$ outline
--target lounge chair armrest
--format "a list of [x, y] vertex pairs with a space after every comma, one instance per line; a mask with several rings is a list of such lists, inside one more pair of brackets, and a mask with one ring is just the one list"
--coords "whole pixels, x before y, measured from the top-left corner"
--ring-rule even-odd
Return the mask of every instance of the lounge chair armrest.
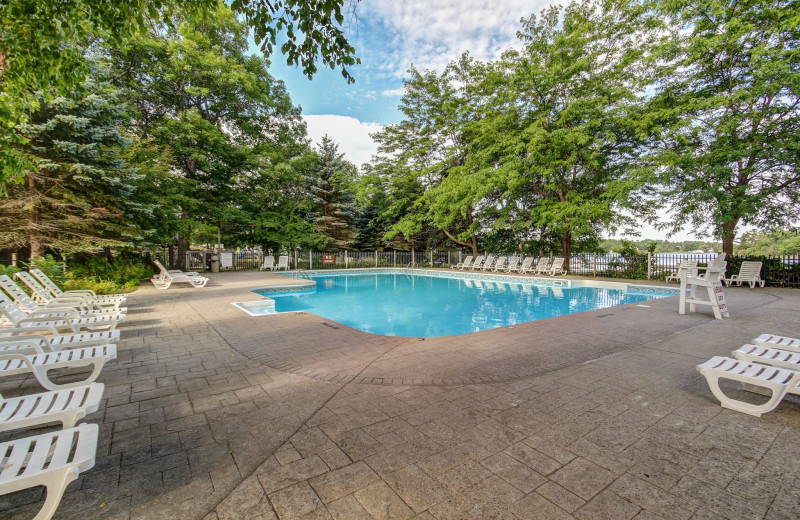
[[[61, 335], [55, 327], [46, 325], [42, 325], [34, 327], [17, 327], [0, 329], [0, 339], [7, 337], [15, 337], [19, 335], [30, 335], [29, 333], [33, 331], [47, 331], [53, 336], [59, 336]], [[37, 336], [46, 337], [42, 335], [34, 335]]]
[[70, 307], [63, 307], [65, 308], [45, 309], [36, 310], [28, 314], [30, 318], [46, 318], [69, 319], [78, 319], [79, 317], [78, 311], [74, 308]]

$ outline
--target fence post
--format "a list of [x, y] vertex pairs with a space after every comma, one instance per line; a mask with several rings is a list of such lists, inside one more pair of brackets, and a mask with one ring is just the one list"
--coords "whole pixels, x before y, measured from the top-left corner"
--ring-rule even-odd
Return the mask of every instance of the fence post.
[[344, 251], [345, 269], [349, 268], [348, 267], [348, 257], [347, 250]]
[[312, 270], [313, 268], [313, 253], [310, 249], [309, 251], [309, 270]]
[[430, 250], [429, 253], [429, 266], [432, 267], [433, 267], [433, 250]]
[[12, 253], [11, 254], [11, 264], [9, 264], [13, 267], [16, 267], [17, 265], [17, 254], [18, 253], [14, 252]]
[[396, 264], [396, 250], [394, 250], [393, 253], [393, 267], [397, 267]]
[[376, 249], [375, 254], [375, 266], [377, 269], [378, 265], [378, 252]]
[[648, 264], [647, 275], [647, 279], [651, 281], [652, 267], [652, 253], [648, 250], [647, 256]]
[[596, 253], [594, 253], [592, 254], [593, 262], [592, 260], [593, 266], [593, 276], [596, 277], [597, 277], [597, 257]]

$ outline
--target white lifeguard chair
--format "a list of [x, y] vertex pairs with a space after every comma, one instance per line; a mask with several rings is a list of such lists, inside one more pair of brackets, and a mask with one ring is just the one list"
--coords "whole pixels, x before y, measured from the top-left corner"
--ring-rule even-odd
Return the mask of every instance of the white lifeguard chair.
[[[725, 299], [722, 281], [725, 275], [727, 262], [725, 261], [726, 253], [720, 253], [709, 266], [682, 270], [680, 276], [680, 291], [679, 314], [686, 314], [686, 306], [688, 302], [690, 312], [695, 312], [697, 305], [710, 305], [716, 319], [721, 319], [725, 317], [730, 317]], [[698, 295], [698, 288], [706, 288], [708, 298], [704, 299]], [[700, 275], [701, 270], [706, 272]]]

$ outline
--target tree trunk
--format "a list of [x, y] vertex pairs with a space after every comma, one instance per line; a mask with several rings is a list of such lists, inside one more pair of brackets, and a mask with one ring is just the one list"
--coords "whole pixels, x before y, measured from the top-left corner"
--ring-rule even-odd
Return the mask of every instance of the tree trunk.
[[31, 233], [28, 238], [30, 246], [30, 258], [37, 258], [42, 256], [43, 252], [43, 247], [38, 237], [34, 235], [38, 220], [38, 207], [36, 201], [35, 192], [36, 190], [34, 177], [29, 173], [26, 174], [26, 186], [30, 196], [31, 201], [29, 213]]
[[565, 260], [564, 265], [564, 269], [569, 273], [570, 267], [571, 245], [571, 233], [569, 230], [565, 230], [562, 235], [562, 254]]
[[735, 230], [738, 223], [738, 219], [730, 221], [723, 222], [722, 245], [722, 249], [729, 257], [733, 255], [733, 246], [735, 235]]
[[177, 244], [178, 249], [176, 263], [176, 268], [183, 270], [187, 270], [186, 261], [186, 253], [189, 249], [189, 241], [185, 238], [179, 235], [177, 239]]

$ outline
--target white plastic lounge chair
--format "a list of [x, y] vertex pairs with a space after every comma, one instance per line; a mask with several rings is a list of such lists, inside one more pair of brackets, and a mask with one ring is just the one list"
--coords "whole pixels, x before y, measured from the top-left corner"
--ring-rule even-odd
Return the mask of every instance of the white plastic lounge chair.
[[278, 261], [278, 263], [276, 267], [276, 270], [284, 269], [285, 270], [289, 270], [289, 256], [287, 255], [280, 255]]
[[82, 424], [76, 427], [0, 443], [0, 496], [40, 485], [47, 487], [47, 494], [44, 504], [33, 520], [50, 520], [54, 514], [68, 485], [82, 472], [94, 467], [99, 427], [95, 424]]
[[560, 257], [554, 258], [552, 263], [547, 270], [546, 274], [550, 276], [554, 276], [558, 274], [562, 275], [562, 276], [567, 274], [567, 272], [564, 268], [565, 259]]
[[0, 354], [7, 352], [13, 352], [29, 354], [55, 352], [70, 348], [78, 348], [94, 346], [102, 346], [119, 341], [120, 335], [119, 331], [90, 332], [79, 334], [71, 334], [59, 335], [56, 330], [46, 328], [38, 332], [42, 334], [31, 334], [32, 328], [11, 328], [9, 329], [0, 329]]
[[512, 255], [509, 259], [506, 265], [505, 270], [507, 272], [514, 272], [519, 270], [522, 258], [517, 255]]
[[473, 261], [476, 258], [472, 255], [470, 255], [465, 258], [464, 258], [462, 262], [458, 263], [453, 266], [450, 266], [453, 268], [462, 270], [471, 266]]
[[549, 271], [549, 267], [552, 260], [548, 257], [543, 257], [538, 260], [537, 266], [536, 264], [535, 270], [531, 270], [536, 274], [547, 274]]
[[[42, 285], [29, 273], [21, 271], [14, 275], [27, 286], [31, 291], [34, 301], [39, 304], [45, 306], [70, 306], [86, 310], [97, 309], [105, 309], [118, 310], [122, 300], [94, 300], [88, 295], [62, 295], [58, 297], [54, 297], [52, 293]], [[19, 301], [19, 295], [13, 293], [11, 289], [4, 287], [9, 294], [22, 305], [27, 306]]]
[[126, 319], [121, 315], [102, 315], [79, 317], [73, 310], [56, 310], [25, 312], [21, 309], [8, 297], [0, 291], [0, 317], [7, 322], [6, 326], [17, 327], [27, 327], [40, 328], [44, 326], [69, 333], [80, 333], [81, 329], [96, 330], [114, 330], [118, 324]]
[[188, 283], [196, 288], [205, 286], [209, 279], [193, 272], [169, 271], [157, 260], [153, 261], [160, 271], [159, 274], [151, 278], [151, 281], [156, 288], [160, 290], [166, 290], [174, 283]]
[[275, 269], [274, 256], [272, 255], [267, 255], [269, 256], [265, 256], [264, 261], [260, 268], [259, 269], [260, 271], [267, 270], [273, 271]]
[[[713, 394], [720, 402], [722, 407], [759, 417], [775, 408], [787, 393], [800, 394], [800, 372], [792, 370], [732, 359], [725, 357], [715, 356], [705, 363], [697, 366], [697, 370], [705, 377]], [[769, 400], [761, 405], [753, 404], [731, 398], [724, 394], [719, 385], [720, 378], [739, 382], [750, 387], [756, 387], [772, 393]]]
[[480, 267], [481, 270], [485, 271], [489, 270], [493, 267], [496, 260], [496, 255], [493, 254], [489, 254], [486, 258], [482, 265]]
[[668, 283], [672, 281], [679, 283], [680, 281], [682, 271], [692, 269], [697, 267], [698, 261], [696, 260], [682, 260], [679, 265], [676, 271], [673, 271], [666, 277], [665, 282]]
[[739, 273], [731, 276], [730, 278], [722, 278], [728, 287], [733, 283], [735, 283], [740, 286], [744, 283], [749, 283], [751, 288], [754, 288], [757, 283], [762, 287], [764, 287], [765, 281], [761, 279], [760, 274], [762, 267], [762, 262], [747, 261], [743, 261], [740, 267]]
[[71, 309], [75, 311], [78, 317], [83, 317], [109, 315], [112, 316], [119, 315], [123, 315], [127, 312], [127, 308], [116, 309], [111, 307], [107, 308], [91, 308], [90, 306], [78, 301], [72, 302], [59, 302], [53, 301], [47, 304], [39, 304], [32, 299], [10, 278], [5, 275], [0, 275], [0, 286], [15, 302], [21, 309], [28, 313], [40, 311], [47, 312], [58, 312], [62, 310], [67, 311]]
[[800, 352], [800, 339], [785, 337], [767, 333], [759, 335], [759, 337], [752, 340], [753, 344], [761, 346], [781, 349], [794, 352]]
[[[97, 378], [106, 362], [116, 358], [116, 345], [110, 345], [69, 349], [56, 352], [28, 355], [13, 353], [3, 353], [0, 357], [0, 376], [5, 376], [32, 373], [41, 386], [49, 390], [56, 390], [62, 388], [71, 388], [94, 382]], [[68, 383], [54, 383], [47, 374], [48, 370], [80, 367], [93, 365], [92, 373], [85, 380]]]
[[57, 298], [64, 296], [71, 296], [86, 297], [98, 302], [105, 301], [112, 301], [122, 303], [129, 298], [127, 294], [101, 294], [99, 295], [90, 289], [83, 289], [67, 291], [62, 291], [55, 282], [48, 277], [41, 269], [31, 269], [29, 272]]
[[535, 270], [535, 266], [533, 266], [534, 257], [530, 256], [525, 258], [519, 268], [519, 272], [522, 274], [533, 272]]
[[759, 363], [795, 370], [800, 370], [800, 352], [795, 352], [750, 344], [746, 344], [732, 352], [732, 356], [737, 359], [750, 362]]
[[465, 271], [467, 269], [474, 270], [479, 269], [483, 263], [486, 257], [483, 255], [479, 255], [481, 256], [476, 257], [471, 266], [469, 266], [465, 267]]
[[494, 265], [493, 271], [497, 272], [501, 270], [506, 270], [508, 264], [507, 257], [502, 256], [497, 259], [497, 260]]
[[72, 388], [46, 392], [18, 397], [5, 398], [0, 394], [0, 431], [5, 431], [60, 422], [64, 429], [74, 427], [76, 423], [88, 414], [98, 410], [105, 386], [99, 382]]

